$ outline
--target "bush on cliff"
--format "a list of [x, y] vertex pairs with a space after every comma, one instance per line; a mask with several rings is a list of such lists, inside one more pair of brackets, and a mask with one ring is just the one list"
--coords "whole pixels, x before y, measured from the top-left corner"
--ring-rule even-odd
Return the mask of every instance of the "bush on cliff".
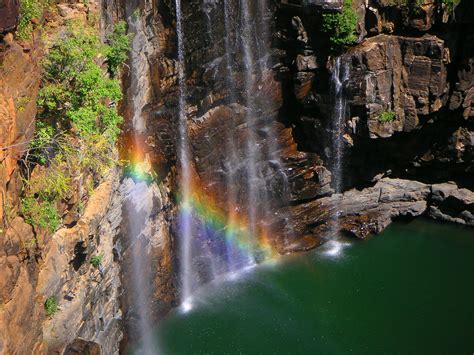
[[20, 14], [18, 26], [17, 30], [17, 34], [20, 39], [25, 40], [30, 38], [33, 31], [33, 27], [32, 20], [41, 18], [45, 10], [50, 4], [51, 0], [20, 0]]
[[[100, 134], [105, 136], [113, 143], [118, 135], [119, 131], [118, 127], [122, 120], [117, 111], [117, 104], [122, 96], [119, 80], [109, 78], [101, 67], [101, 62], [110, 50], [110, 47], [102, 45], [96, 33], [72, 26], [68, 36], [58, 41], [50, 51], [44, 64], [45, 72], [43, 83], [38, 102], [41, 111], [40, 118], [55, 124], [57, 130], [65, 131], [70, 130], [82, 137], [93, 134]], [[126, 49], [122, 48], [120, 53], [126, 53]], [[115, 71], [117, 63], [113, 63]]]
[[357, 15], [352, 8], [352, 0], [345, 0], [344, 3], [342, 13], [331, 13], [323, 14], [322, 30], [327, 33], [328, 33], [331, 44], [336, 47], [354, 44], [357, 40], [356, 32], [358, 20]]
[[58, 304], [56, 297], [52, 296], [48, 298], [47, 298], [44, 304], [45, 312], [48, 317], [52, 317], [59, 309]]
[[[117, 110], [117, 105], [122, 96], [119, 80], [108, 76], [107, 72], [116, 73], [120, 64], [119, 59], [126, 60], [130, 36], [122, 37], [125, 27], [121, 22], [113, 32], [120, 40], [119, 46], [113, 40], [114, 50], [109, 46], [102, 44], [94, 29], [72, 24], [67, 34], [59, 39], [51, 48], [44, 62], [44, 74], [38, 101], [37, 129], [26, 155], [26, 169], [25, 188], [22, 211], [26, 221], [36, 227], [53, 233], [60, 225], [60, 213], [57, 209], [61, 201], [68, 202], [81, 184], [88, 176], [97, 181], [105, 175], [115, 162], [112, 149], [120, 132], [119, 126], [123, 120]], [[113, 67], [103, 68], [104, 61], [111, 52], [114, 53], [112, 62], [107, 63]], [[62, 203], [63, 209], [70, 203]]]
[[378, 120], [383, 123], [386, 122], [391, 122], [395, 120], [396, 118], [396, 113], [392, 111], [385, 111], [379, 116]]
[[38, 227], [48, 232], [53, 233], [57, 230], [60, 224], [61, 218], [58, 211], [56, 206], [53, 202], [47, 201], [40, 201], [31, 196], [22, 199], [21, 210], [22, 213], [25, 217], [25, 221], [29, 224], [38, 228]]
[[119, 21], [115, 26], [113, 30], [107, 37], [107, 41], [108, 45], [106, 55], [108, 68], [110, 73], [112, 77], [115, 77], [121, 64], [125, 62], [128, 58], [128, 52], [132, 38], [132, 34], [127, 34], [126, 23], [123, 21]]

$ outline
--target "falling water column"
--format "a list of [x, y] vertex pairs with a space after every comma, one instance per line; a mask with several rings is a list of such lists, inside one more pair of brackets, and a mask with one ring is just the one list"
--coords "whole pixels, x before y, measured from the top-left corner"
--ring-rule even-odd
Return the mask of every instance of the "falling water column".
[[[248, 109], [246, 116], [246, 123], [248, 131], [248, 136], [246, 145], [248, 162], [246, 178], [247, 180], [247, 213], [248, 217], [250, 238], [253, 239], [257, 238], [257, 233], [258, 229], [257, 225], [259, 217], [258, 204], [262, 190], [262, 182], [258, 175], [258, 169], [257, 165], [261, 158], [261, 152], [257, 143], [254, 130], [256, 121], [253, 95], [252, 91], [255, 85], [253, 72], [255, 61], [252, 49], [253, 36], [252, 35], [251, 17], [249, 0], [241, 0], [242, 25], [241, 34], [242, 47], [244, 55], [245, 77], [245, 88], [244, 97], [246, 105]], [[255, 263], [255, 255], [249, 255], [249, 263]]]
[[[231, 241], [233, 237], [233, 231], [230, 224], [235, 220], [237, 215], [235, 210], [237, 207], [237, 178], [236, 173], [241, 163], [237, 153], [238, 150], [236, 140], [234, 124], [227, 126], [228, 130], [226, 133], [226, 154], [228, 158], [225, 163], [226, 167], [226, 197], [227, 219], [228, 223], [226, 231], [226, 244], [227, 272], [235, 272], [240, 267], [241, 261], [241, 256], [234, 249]], [[224, 0], [224, 14], [225, 36], [224, 41], [225, 45], [226, 61], [226, 86], [229, 91], [230, 103], [234, 105], [237, 101], [237, 92], [234, 77], [234, 71], [233, 46], [231, 40], [233, 36], [232, 25], [232, 0]]]
[[[154, 187], [139, 179], [126, 177], [120, 187], [120, 194], [123, 198], [123, 218], [121, 226], [123, 237], [123, 258], [122, 262], [123, 286], [126, 292], [124, 296], [125, 322], [131, 342], [139, 344], [143, 354], [155, 354], [155, 349], [151, 332], [154, 312], [150, 307], [153, 291], [149, 281], [152, 276], [150, 265], [149, 243], [155, 236], [145, 232], [147, 226], [149, 222], [156, 192]], [[142, 144], [142, 136], [146, 129], [146, 122], [142, 114], [143, 108], [149, 101], [150, 86], [148, 61], [144, 54], [147, 50], [150, 43], [145, 33], [145, 25], [142, 20], [141, 16], [132, 16], [136, 6], [129, 2], [126, 7], [126, 15], [130, 33], [134, 34], [130, 56], [130, 86], [127, 92], [127, 104], [133, 113], [130, 130], [130, 140], [133, 151], [130, 158], [131, 165], [143, 165], [144, 155], [140, 148]]]
[[[331, 84], [332, 94], [334, 98], [334, 105], [330, 133], [332, 143], [331, 164], [333, 187], [336, 193], [342, 193], [343, 185], [343, 170], [344, 148], [343, 138], [348, 107], [346, 98], [344, 94], [344, 84], [349, 78], [349, 67], [342, 57], [338, 57], [335, 61], [331, 79]], [[339, 256], [346, 244], [338, 240], [338, 238], [334, 238], [327, 243], [327, 249], [326, 254], [335, 257]], [[332, 217], [333, 223], [329, 232], [330, 237], [336, 235], [340, 229], [339, 216], [340, 204], [339, 199], [335, 199], [337, 204]]]
[[332, 75], [332, 84], [333, 96], [335, 100], [332, 122], [332, 163], [333, 185], [336, 193], [342, 192], [342, 173], [344, 153], [343, 135], [344, 133], [345, 121], [347, 113], [347, 103], [343, 89], [343, 84], [349, 79], [349, 69], [347, 63], [341, 66], [341, 56], [336, 59]]
[[185, 58], [183, 36], [182, 21], [181, 0], [175, 0], [176, 8], [176, 25], [178, 48], [178, 73], [179, 95], [178, 105], [179, 119], [179, 143], [180, 189], [181, 199], [179, 215], [180, 248], [181, 252], [180, 259], [180, 268], [182, 289], [181, 292], [181, 302], [185, 310], [191, 308], [190, 298], [193, 287], [192, 282], [193, 276], [191, 264], [192, 264], [192, 237], [193, 231], [191, 209], [191, 181], [190, 150], [187, 129], [187, 122], [185, 108], [187, 93], [185, 79]]

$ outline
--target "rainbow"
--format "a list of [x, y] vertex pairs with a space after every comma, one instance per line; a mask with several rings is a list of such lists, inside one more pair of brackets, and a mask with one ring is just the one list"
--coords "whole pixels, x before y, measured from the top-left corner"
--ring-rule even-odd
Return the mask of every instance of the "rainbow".
[[[190, 189], [191, 193], [185, 200], [179, 195], [177, 196], [180, 203], [181, 212], [186, 213], [202, 226], [206, 229], [211, 231], [211, 233], [207, 233], [207, 237], [218, 238], [229, 246], [243, 253], [251, 253], [258, 254], [260, 258], [265, 259], [274, 257], [278, 254], [275, 248], [270, 241], [269, 232], [263, 227], [258, 228], [257, 236], [251, 237], [251, 229], [246, 216], [242, 216], [235, 212], [226, 212], [219, 203], [217, 198], [213, 198], [199, 182], [199, 180], [194, 173], [192, 180]], [[153, 170], [150, 160], [142, 144], [135, 139], [132, 150], [128, 154], [129, 158], [126, 165], [127, 173], [135, 179], [141, 181], [145, 181], [156, 180], [158, 176]]]
[[256, 253], [264, 259], [272, 258], [277, 255], [276, 249], [272, 245], [267, 231], [263, 228], [258, 228], [260, 229], [255, 237], [251, 236], [250, 228], [246, 218], [241, 216], [236, 213], [228, 213], [218, 206], [217, 200], [212, 198], [206, 191], [197, 184], [193, 182], [190, 196], [186, 201], [181, 201], [181, 207], [188, 213], [197, 218], [202, 225], [212, 230], [212, 234], [224, 239], [226, 243], [243, 252], [250, 253]]

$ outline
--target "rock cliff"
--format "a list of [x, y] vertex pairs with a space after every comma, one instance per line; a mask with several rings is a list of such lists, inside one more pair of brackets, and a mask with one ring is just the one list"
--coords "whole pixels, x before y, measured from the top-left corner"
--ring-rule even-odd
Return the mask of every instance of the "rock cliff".
[[[121, 288], [121, 277], [117, 246], [117, 238], [121, 217], [122, 201], [116, 202], [119, 197], [119, 170], [112, 170], [107, 178], [98, 184], [93, 195], [88, 199], [83, 185], [77, 184], [69, 201], [60, 207], [64, 215], [64, 226], [53, 234], [27, 224], [20, 211], [20, 201], [24, 187], [23, 179], [28, 168], [27, 159], [28, 149], [34, 133], [38, 93], [42, 76], [42, 62], [46, 46], [44, 40], [52, 40], [66, 27], [69, 20], [84, 20], [97, 11], [97, 3], [90, 1], [87, 7], [76, 2], [60, 3], [41, 18], [32, 19], [36, 28], [28, 39], [20, 40], [13, 35], [18, 19], [18, 2], [14, 0], [1, 2], [0, 35], [2, 39], [0, 46], [0, 191], [1, 195], [0, 268], [1, 295], [0, 300], [0, 352], [21, 354], [34, 353], [79, 353], [86, 349], [108, 353], [117, 353], [122, 333], [120, 302]], [[85, 200], [83, 210], [74, 214], [70, 206], [79, 206]]]
[[[194, 185], [201, 194], [213, 199], [213, 208], [229, 213], [242, 210], [252, 190], [245, 182], [246, 167], [256, 161], [243, 148], [251, 135], [256, 146], [267, 147], [266, 158], [258, 161], [259, 183], [266, 187], [273, 214], [270, 243], [281, 253], [312, 249], [340, 230], [360, 238], [383, 231], [395, 218], [425, 215], [443, 221], [474, 225], [474, 108], [474, 6], [470, 0], [462, 0], [455, 6], [443, 1], [353, 0], [349, 5], [357, 18], [354, 44], [335, 48], [323, 27], [324, 15], [342, 13], [346, 0], [271, 0], [251, 3], [250, 35], [242, 31], [242, 13], [238, 1], [218, 1], [190, 0], [183, 3], [187, 127], [189, 131]], [[120, 106], [125, 118], [119, 149], [122, 160], [140, 164], [139, 170], [149, 178], [137, 177], [137, 169], [114, 170], [91, 197], [83, 213], [53, 235], [39, 237], [18, 213], [23, 152], [33, 133], [43, 48], [36, 34], [31, 41], [16, 41], [11, 31], [17, 26], [18, 2], [9, 0], [0, 4], [0, 147], [0, 215], [3, 219], [0, 241], [0, 352], [41, 353], [117, 352], [122, 338], [125, 345], [138, 337], [138, 321], [146, 310], [150, 323], [176, 305], [180, 240], [176, 217], [178, 197], [178, 78], [177, 39], [174, 0], [103, 0], [86, 8], [71, 1], [58, 7], [60, 23], [70, 16], [85, 16], [88, 9], [100, 10], [102, 31], [124, 18], [134, 36], [129, 61], [122, 74], [125, 97]], [[348, 74], [341, 84], [348, 112], [338, 133], [333, 128], [335, 98], [332, 80], [338, 56]], [[335, 134], [342, 138], [343, 160], [339, 172], [334, 168], [332, 146]], [[225, 199], [225, 186], [232, 177], [237, 194], [232, 206]], [[45, 302], [53, 297], [59, 309], [53, 316], [46, 316]], [[248, 35], [251, 61], [242, 54], [241, 36]], [[231, 134], [236, 143], [235, 155], [230, 159], [225, 143]], [[341, 193], [335, 193], [337, 175], [341, 175]], [[137, 273], [148, 281], [145, 285], [139, 283]], [[250, 125], [246, 119], [250, 114], [256, 118]], [[101, 256], [101, 263], [94, 265], [95, 256]], [[258, 210], [265, 208], [257, 198]]]

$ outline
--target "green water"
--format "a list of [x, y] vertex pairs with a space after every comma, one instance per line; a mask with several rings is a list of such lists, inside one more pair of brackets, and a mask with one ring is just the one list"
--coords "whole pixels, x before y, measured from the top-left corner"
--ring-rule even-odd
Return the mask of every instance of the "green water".
[[162, 353], [167, 354], [382, 354], [474, 354], [474, 230], [451, 225], [439, 224], [424, 220], [417, 220], [410, 223], [396, 223], [381, 235], [366, 241], [348, 240], [340, 253], [328, 248], [283, 258], [275, 264], [260, 266], [233, 280], [212, 284], [201, 290], [193, 309], [185, 313], [178, 310], [172, 313], [161, 322], [156, 338]]

